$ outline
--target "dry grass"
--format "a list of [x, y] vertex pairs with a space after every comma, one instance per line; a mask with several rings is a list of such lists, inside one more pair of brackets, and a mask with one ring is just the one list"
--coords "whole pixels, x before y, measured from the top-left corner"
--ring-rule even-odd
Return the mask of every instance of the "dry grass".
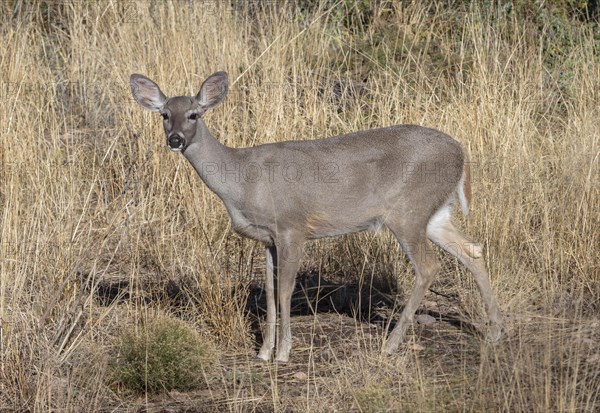
[[[590, 412], [600, 410], [600, 216], [599, 212], [600, 100], [600, 36], [597, 25], [574, 22], [542, 8], [520, 15], [508, 8], [457, 3], [452, 7], [423, 7], [419, 2], [399, 8], [374, 7], [371, 19], [352, 31], [342, 23], [349, 1], [325, 1], [304, 18], [282, 7], [235, 8], [226, 2], [24, 2], [18, 0], [1, 2], [0, 108], [0, 411], [181, 411], [344, 411], [348, 410], [431, 411]], [[438, 128], [458, 138], [470, 152], [474, 170], [474, 204], [465, 229], [485, 244], [492, 281], [507, 320], [508, 338], [491, 348], [464, 326], [484, 320], [480, 299], [469, 275], [452, 260], [444, 256], [444, 268], [421, 309], [444, 319], [431, 326], [416, 325], [408, 343], [395, 358], [381, 358], [379, 350], [390, 308], [358, 304], [341, 315], [321, 313], [294, 317], [292, 327], [298, 337], [290, 364], [282, 367], [254, 362], [257, 328], [244, 306], [256, 297], [250, 285], [263, 275], [262, 247], [231, 232], [223, 205], [197, 178], [184, 158], [166, 152], [159, 119], [135, 105], [128, 90], [128, 76], [135, 71], [155, 79], [167, 94], [194, 94], [204, 78], [216, 70], [227, 70], [233, 83], [228, 101], [206, 117], [210, 128], [226, 145], [240, 147], [288, 139], [306, 139], [397, 123], [416, 123]], [[215, 339], [225, 355], [208, 391], [131, 398], [109, 381], [109, 366], [122, 325], [140, 325], [156, 307], [176, 315]], [[312, 243], [303, 270], [351, 284], [397, 284], [389, 278], [397, 275], [400, 300], [412, 284], [412, 272], [389, 235], [362, 234]]]

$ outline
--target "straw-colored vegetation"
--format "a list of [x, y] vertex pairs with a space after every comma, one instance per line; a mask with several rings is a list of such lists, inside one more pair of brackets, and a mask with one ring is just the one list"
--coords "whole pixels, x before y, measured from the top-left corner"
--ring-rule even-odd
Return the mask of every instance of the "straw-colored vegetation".
[[[428, 411], [585, 412], [600, 411], [600, 186], [600, 28], [585, 12], [586, 2], [485, 1], [407, 2], [334, 0], [282, 2], [174, 1], [13, 1], [0, 3], [0, 329], [0, 411], [256, 411]], [[255, 361], [264, 298], [259, 289], [264, 267], [262, 247], [233, 233], [221, 202], [204, 186], [182, 156], [167, 152], [159, 116], [143, 111], [130, 96], [128, 75], [141, 72], [157, 81], [168, 95], [195, 94], [204, 78], [218, 69], [230, 72], [229, 99], [205, 117], [212, 133], [228, 146], [243, 147], [290, 139], [309, 139], [397, 123], [414, 123], [441, 129], [461, 141], [472, 159], [474, 197], [471, 212], [461, 227], [484, 244], [492, 282], [507, 323], [507, 337], [496, 346], [488, 346], [475, 332], [486, 319], [471, 275], [445, 254], [443, 268], [419, 311], [436, 317], [434, 324], [415, 324], [398, 355], [381, 357], [381, 341], [412, 285], [412, 270], [390, 234], [359, 234], [309, 244], [291, 320], [295, 341], [291, 362], [280, 366]], [[197, 389], [135, 396], [109, 367], [122, 357], [120, 344], [166, 314], [196, 329], [197, 339], [219, 348], [218, 361]]]

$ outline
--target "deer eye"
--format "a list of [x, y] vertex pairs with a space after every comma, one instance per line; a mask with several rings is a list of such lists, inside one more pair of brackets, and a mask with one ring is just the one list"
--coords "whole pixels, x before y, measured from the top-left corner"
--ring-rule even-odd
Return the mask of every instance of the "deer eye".
[[198, 116], [198, 114], [197, 113], [193, 113], [189, 115], [189, 119], [192, 120], [197, 120]]
[[164, 120], [168, 120], [169, 116], [167, 113], [161, 113], [161, 115]]

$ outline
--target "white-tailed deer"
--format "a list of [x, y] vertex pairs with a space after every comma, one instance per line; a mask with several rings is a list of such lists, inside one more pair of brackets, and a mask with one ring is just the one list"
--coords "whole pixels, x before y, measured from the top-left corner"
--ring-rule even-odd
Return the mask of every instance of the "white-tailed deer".
[[384, 226], [390, 229], [411, 261], [416, 273], [416, 283], [397, 324], [386, 341], [384, 351], [390, 354], [397, 349], [425, 293], [440, 267], [434, 252], [428, 247], [427, 238], [453, 255], [473, 273], [490, 320], [487, 340], [496, 341], [502, 334], [502, 318], [491, 289], [481, 247], [458, 230], [451, 221], [452, 205], [457, 196], [466, 215], [470, 199], [470, 179], [467, 158], [458, 142], [440, 131], [412, 125], [400, 125], [309, 141], [288, 141], [237, 149], [226, 147], [212, 136], [202, 119], [202, 115], [226, 98], [229, 78], [225, 72], [217, 72], [206, 79], [197, 95], [167, 98], [153, 81], [141, 75], [133, 74], [130, 81], [134, 99], [147, 110], [161, 112], [168, 148], [184, 155], [205, 183], [224, 202], [235, 231], [265, 244], [267, 312], [266, 330], [258, 358], [270, 361], [275, 346], [277, 313], [273, 275], [278, 277], [278, 293], [280, 321], [276, 361], [287, 362], [291, 348], [290, 303], [304, 244], [307, 240], [346, 234]]

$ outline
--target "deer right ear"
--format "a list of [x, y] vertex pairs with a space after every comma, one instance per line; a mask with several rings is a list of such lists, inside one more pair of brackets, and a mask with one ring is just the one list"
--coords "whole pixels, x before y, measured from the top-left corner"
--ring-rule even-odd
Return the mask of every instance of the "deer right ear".
[[228, 73], [221, 71], [213, 74], [206, 79], [202, 85], [201, 88], [196, 97], [197, 102], [203, 111], [207, 111], [220, 103], [226, 96], [228, 89]]
[[132, 74], [130, 78], [130, 85], [134, 99], [143, 107], [151, 111], [157, 112], [163, 107], [167, 100], [166, 96], [162, 92], [157, 84], [143, 75], [136, 74]]

